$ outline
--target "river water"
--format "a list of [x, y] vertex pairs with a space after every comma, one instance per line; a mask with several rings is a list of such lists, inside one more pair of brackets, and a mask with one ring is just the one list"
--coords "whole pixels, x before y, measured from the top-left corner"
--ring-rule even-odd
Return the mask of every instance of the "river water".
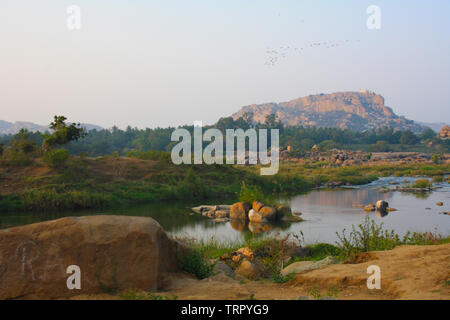
[[[219, 240], [239, 240], [252, 234], [285, 233], [298, 234], [302, 232], [306, 243], [324, 242], [333, 243], [337, 240], [336, 232], [341, 232], [344, 228], [350, 230], [352, 226], [360, 224], [367, 215], [375, 219], [377, 223], [382, 223], [386, 229], [392, 229], [401, 235], [408, 231], [429, 232], [436, 232], [444, 236], [450, 236], [450, 216], [439, 213], [450, 211], [450, 185], [444, 182], [434, 186], [440, 187], [431, 193], [412, 194], [394, 191], [385, 193], [378, 190], [383, 186], [392, 187], [396, 184], [402, 185], [412, 182], [415, 178], [408, 178], [386, 177], [366, 185], [341, 189], [321, 189], [312, 191], [306, 194], [294, 196], [283, 201], [291, 206], [293, 210], [302, 212], [302, 218], [306, 221], [293, 223], [281, 223], [273, 225], [248, 225], [242, 222], [236, 221], [224, 223], [217, 223], [192, 213], [189, 208], [200, 203], [178, 203], [156, 204], [128, 208], [119, 208], [100, 211], [80, 211], [74, 212], [15, 214], [0, 214], [0, 228], [5, 228], [58, 218], [66, 216], [77, 216], [99, 214], [143, 216], [150, 216], [157, 220], [166, 231], [175, 236], [202, 239], [209, 239], [213, 237]], [[366, 212], [362, 209], [353, 205], [374, 203], [381, 199], [388, 201], [390, 207], [398, 210], [383, 216], [376, 212]], [[444, 206], [437, 206], [436, 202], [443, 202]]]

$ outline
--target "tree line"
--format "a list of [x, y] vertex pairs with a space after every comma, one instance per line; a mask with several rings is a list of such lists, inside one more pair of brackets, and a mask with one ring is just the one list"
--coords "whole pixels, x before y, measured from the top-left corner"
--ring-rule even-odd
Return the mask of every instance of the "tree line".
[[[99, 156], [115, 153], [122, 155], [135, 151], [145, 152], [150, 150], [161, 151], [170, 151], [177, 142], [171, 142], [171, 134], [175, 127], [139, 129], [128, 126], [124, 131], [115, 126], [110, 129], [94, 130], [86, 132], [77, 124], [66, 124], [64, 116], [55, 116], [54, 120], [50, 125], [51, 133], [30, 132], [23, 129], [16, 135], [6, 135], [0, 136], [0, 151], [8, 149], [19, 150], [30, 152], [35, 149], [40, 148], [44, 153], [49, 152], [53, 149], [60, 149], [63, 145], [67, 152], [74, 155]], [[250, 114], [245, 114], [236, 120], [231, 117], [222, 118], [215, 124], [211, 126], [205, 126], [204, 130], [211, 128], [217, 128], [225, 134], [225, 129], [236, 129], [240, 128], [246, 130], [250, 128], [261, 129], [280, 129], [280, 147], [285, 148], [289, 145], [293, 152], [303, 152], [309, 150], [315, 145], [323, 149], [352, 147], [350, 146], [365, 148], [369, 151], [389, 151], [392, 146], [404, 146], [409, 148], [420, 145], [432, 146], [441, 152], [448, 152], [450, 148], [450, 141], [439, 139], [437, 133], [428, 128], [420, 134], [415, 134], [409, 130], [397, 131], [390, 127], [385, 127], [362, 132], [336, 128], [292, 126], [285, 126], [273, 115], [267, 115], [265, 123], [253, 123]], [[181, 126], [192, 133], [194, 126]]]

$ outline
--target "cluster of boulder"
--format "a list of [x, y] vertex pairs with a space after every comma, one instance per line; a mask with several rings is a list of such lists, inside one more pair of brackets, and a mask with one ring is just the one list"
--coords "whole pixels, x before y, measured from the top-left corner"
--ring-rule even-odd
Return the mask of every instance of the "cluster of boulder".
[[280, 154], [280, 159], [301, 164], [307, 161], [311, 162], [322, 162], [326, 163], [325, 167], [337, 167], [344, 166], [359, 165], [364, 162], [368, 162], [370, 158], [370, 154], [365, 152], [359, 151], [349, 151], [343, 150], [334, 149], [327, 151], [320, 151], [312, 150], [311, 152], [307, 152], [300, 158], [293, 157], [288, 153]]
[[232, 206], [230, 205], [202, 205], [195, 207], [191, 208], [193, 212], [194, 212], [208, 218], [213, 219], [218, 222], [224, 221], [228, 221], [230, 217], [230, 211]]
[[[270, 272], [262, 260], [270, 256], [271, 248], [263, 248], [255, 252], [248, 247], [243, 247], [236, 251], [222, 255], [219, 260], [215, 262], [214, 269], [216, 273], [221, 273], [236, 279], [240, 278], [245, 279], [256, 280], [262, 278], [270, 277]], [[331, 256], [319, 261], [302, 261], [289, 264], [292, 259], [309, 257], [312, 253], [309, 247], [293, 246], [282, 250], [279, 261], [281, 268], [280, 275], [285, 277], [290, 274], [302, 273], [321, 268], [327, 265], [338, 263], [340, 262]], [[289, 265], [286, 267], [282, 266]]]
[[[382, 164], [386, 163], [399, 164], [404, 164], [410, 162], [415, 162], [430, 163], [432, 160], [432, 155], [418, 152], [374, 152], [372, 153], [360, 151], [352, 151], [346, 150], [333, 149], [325, 151], [318, 151], [314, 150], [306, 152], [300, 157], [292, 155], [290, 152], [286, 151], [280, 153], [280, 159], [284, 161], [302, 164], [309, 162], [323, 162], [325, 167], [341, 167], [365, 164]], [[445, 163], [450, 163], [450, 154], [445, 154], [440, 157], [440, 162]]]
[[294, 214], [289, 206], [280, 205], [279, 207], [268, 206], [263, 203], [255, 200], [252, 204], [245, 202], [238, 202], [231, 205], [203, 205], [192, 208], [193, 212], [200, 214], [205, 217], [212, 219], [217, 222], [233, 220], [238, 220], [249, 221], [255, 223], [262, 223], [278, 221], [287, 221], [292, 222], [304, 220], [297, 216], [302, 214], [294, 211]]

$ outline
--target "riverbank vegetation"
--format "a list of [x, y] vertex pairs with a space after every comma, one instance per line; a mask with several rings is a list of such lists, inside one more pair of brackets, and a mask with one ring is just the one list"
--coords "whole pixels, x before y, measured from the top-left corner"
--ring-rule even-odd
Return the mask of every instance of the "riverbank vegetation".
[[103, 208], [114, 206], [151, 203], [157, 201], [184, 200], [196, 201], [226, 199], [234, 200], [246, 197], [264, 199], [270, 198], [269, 203], [276, 201], [276, 197], [305, 192], [329, 182], [339, 182], [339, 184], [356, 185], [368, 183], [375, 180], [380, 176], [425, 176], [430, 177], [441, 176], [450, 171], [449, 165], [442, 164], [366, 165], [332, 168], [319, 164], [309, 163], [304, 165], [287, 163], [281, 163], [279, 174], [272, 176], [260, 176], [258, 166], [202, 165], [174, 165], [167, 158], [167, 153], [154, 152], [149, 159], [120, 157], [116, 155], [112, 155], [96, 158], [70, 156], [67, 160], [59, 155], [50, 162], [59, 164], [51, 166], [46, 158], [32, 158], [32, 163], [22, 166], [1, 165], [0, 182], [2, 186], [2, 194], [0, 198], [0, 212], [23, 211], [68, 210], [94, 208]]
[[[288, 282], [292, 277], [283, 277], [280, 273], [282, 269], [293, 263], [301, 261], [319, 261], [331, 256], [335, 258], [338, 263], [355, 263], [364, 258], [360, 255], [368, 252], [390, 250], [401, 245], [436, 245], [450, 243], [450, 237], [444, 237], [434, 232], [408, 232], [402, 236], [391, 230], [384, 229], [383, 224], [378, 224], [367, 215], [363, 222], [357, 226], [353, 225], [349, 234], [345, 229], [337, 234], [337, 240], [335, 244], [321, 243], [305, 244], [301, 233], [297, 235], [289, 234], [281, 236], [275, 234], [250, 236], [241, 241], [219, 241], [214, 238], [207, 241], [190, 239], [177, 239], [186, 246], [183, 255], [179, 256], [181, 266], [183, 270], [195, 275], [200, 279], [206, 278], [214, 275], [214, 264], [228, 260], [224, 258], [237, 251], [241, 248], [245, 248], [254, 258], [264, 271], [264, 277], [276, 282]], [[295, 256], [289, 257], [292, 248], [303, 247], [309, 248], [309, 254], [301, 257]], [[232, 262], [228, 262], [231, 269], [236, 269], [237, 265]]]
[[281, 163], [279, 174], [272, 176], [259, 176], [259, 166], [217, 165], [173, 165], [167, 153], [154, 151], [131, 157], [121, 157], [116, 154], [95, 158], [80, 156], [67, 156], [64, 152], [49, 151], [46, 157], [30, 157], [30, 162], [25, 165], [10, 165], [8, 161], [2, 163], [0, 167], [0, 182], [2, 186], [2, 193], [0, 199], [0, 212], [23, 211], [70, 210], [150, 203], [157, 201], [184, 200], [196, 201], [226, 199], [234, 200], [246, 197], [264, 199], [270, 198], [269, 203], [276, 202], [276, 197], [306, 192], [316, 187], [332, 182], [350, 185], [367, 184], [381, 176], [413, 176], [440, 177], [450, 171], [450, 166], [445, 164], [425, 164], [421, 163], [386, 165], [365, 165], [342, 167], [330, 167], [322, 163], [307, 163], [303, 164]]

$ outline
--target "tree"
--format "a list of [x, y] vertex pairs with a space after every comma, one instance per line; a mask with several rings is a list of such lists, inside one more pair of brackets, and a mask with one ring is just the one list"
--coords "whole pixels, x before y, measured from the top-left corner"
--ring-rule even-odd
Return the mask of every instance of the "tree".
[[390, 150], [389, 146], [387, 142], [382, 140], [378, 140], [376, 144], [374, 144], [369, 147], [369, 151], [374, 152], [386, 152], [390, 151]]
[[418, 137], [412, 132], [410, 130], [406, 130], [405, 132], [404, 130], [400, 138], [400, 143], [404, 145], [413, 145], [418, 143], [419, 141]]
[[43, 143], [43, 148], [46, 152], [55, 146], [60, 145], [64, 145], [72, 141], [76, 141], [81, 138], [85, 137], [87, 134], [84, 128], [81, 127], [80, 123], [77, 124], [73, 123], [67, 126], [66, 122], [67, 118], [63, 116], [58, 116], [54, 115], [54, 120], [49, 126], [54, 132], [50, 134], [47, 133], [43, 135], [44, 140]]
[[432, 129], [428, 128], [426, 129], [425, 129], [421, 135], [421, 139], [425, 141], [430, 140], [436, 138], [437, 134]]
[[36, 142], [30, 139], [30, 132], [27, 130], [22, 128], [14, 137], [10, 142], [10, 144], [15, 152], [23, 152], [24, 154], [28, 154], [33, 152], [37, 149], [37, 145]]

